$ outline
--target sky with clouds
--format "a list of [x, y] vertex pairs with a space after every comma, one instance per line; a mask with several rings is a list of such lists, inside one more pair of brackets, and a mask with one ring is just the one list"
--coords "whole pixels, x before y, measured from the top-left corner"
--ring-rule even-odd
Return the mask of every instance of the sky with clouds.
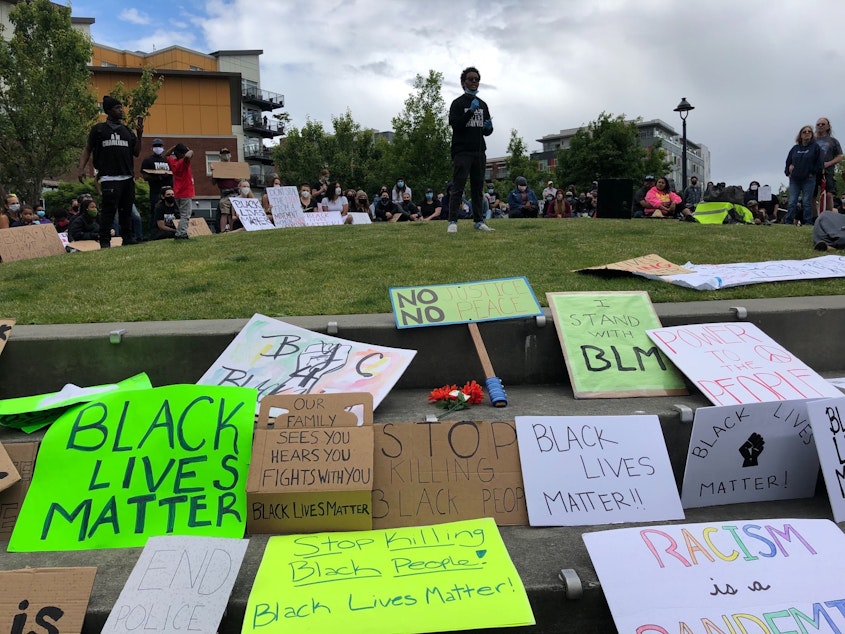
[[695, 107], [687, 119], [688, 137], [710, 147], [712, 179], [746, 186], [751, 179], [776, 186], [785, 182], [783, 163], [800, 127], [822, 116], [830, 118], [834, 133], [845, 145], [845, 103], [841, 86], [845, 79], [845, 0], [370, 0], [147, 0], [143, 2], [72, 0], [74, 17], [93, 17], [92, 34], [94, 41], [121, 49], [151, 51], [176, 44], [204, 52], [226, 49], [261, 49], [261, 88], [283, 94], [294, 125], [301, 126], [308, 117], [330, 127], [331, 116], [349, 111], [360, 125], [387, 131], [409, 95], [414, 77], [431, 69], [444, 73], [444, 97], [448, 104], [459, 92], [460, 69], [473, 64], [481, 70], [480, 95], [489, 103], [496, 130], [488, 142], [488, 156], [504, 156], [511, 129], [516, 129], [531, 151], [540, 150], [539, 137], [587, 123], [603, 112], [665, 121], [680, 133], [681, 121], [673, 110], [683, 96]]

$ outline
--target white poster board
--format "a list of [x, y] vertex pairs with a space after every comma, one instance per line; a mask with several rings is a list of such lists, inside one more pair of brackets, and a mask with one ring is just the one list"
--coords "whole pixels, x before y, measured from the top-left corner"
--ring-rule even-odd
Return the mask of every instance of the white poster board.
[[807, 407], [824, 479], [835, 522], [845, 522], [845, 397], [809, 402]]
[[281, 187], [277, 186], [275, 187], [267, 188], [265, 192], [272, 208], [273, 220], [275, 227], [280, 228], [288, 228], [305, 226], [305, 215], [302, 210], [297, 187], [289, 186]]
[[197, 383], [203, 385], [232, 385], [258, 389], [258, 403], [267, 394], [318, 394], [322, 392], [368, 392], [372, 394], [375, 409], [406, 370], [417, 351], [360, 343], [310, 331], [260, 314], [255, 314]]
[[837, 526], [828, 520], [810, 519], [767, 519], [615, 529], [583, 535], [618, 631], [627, 634], [752, 634], [841, 632], [845, 626], [843, 591], [845, 584], [845, 569], [842, 565], [845, 536]]
[[273, 229], [277, 228], [268, 219], [259, 199], [251, 198], [239, 198], [233, 197], [229, 199], [238, 217], [246, 230], [250, 231]]
[[654, 415], [627, 416], [515, 416], [525, 494], [530, 526], [569, 526], [676, 519], [683, 519], [684, 515], [658, 418]]
[[771, 186], [767, 185], [762, 185], [764, 186], [759, 187], [757, 200], [760, 202], [767, 202], [771, 200], [772, 196], [771, 190]]
[[779, 401], [728, 406], [697, 408], [687, 458], [681, 497], [684, 508], [810, 497], [814, 495], [818, 472], [819, 462], [807, 413], [807, 401]]
[[315, 212], [304, 214], [305, 222], [305, 226], [332, 226], [345, 224], [340, 211], [315, 211]]
[[729, 322], [688, 325], [648, 330], [647, 334], [673, 362], [714, 405], [721, 405], [834, 397], [841, 394], [836, 388], [750, 322]]
[[372, 224], [372, 220], [367, 212], [349, 212], [349, 215], [353, 217], [353, 224], [359, 225], [362, 224]]
[[250, 540], [180, 536], [155, 536], [150, 537], [108, 617], [102, 633], [112, 634], [152, 629], [163, 632], [195, 631], [200, 632], [217, 632]]

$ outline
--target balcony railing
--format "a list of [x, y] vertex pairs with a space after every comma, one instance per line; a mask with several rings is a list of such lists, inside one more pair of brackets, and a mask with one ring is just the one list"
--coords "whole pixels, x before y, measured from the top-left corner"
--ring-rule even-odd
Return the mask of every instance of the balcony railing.
[[261, 146], [244, 146], [244, 159], [272, 160], [273, 156], [273, 149]]
[[270, 133], [271, 136], [284, 134], [285, 128], [285, 123], [268, 116], [247, 115], [242, 118], [242, 123], [244, 127], [252, 128], [260, 132]]
[[264, 90], [253, 85], [249, 85], [244, 82], [242, 84], [242, 98], [267, 107], [265, 109], [274, 109], [284, 107], [284, 95]]

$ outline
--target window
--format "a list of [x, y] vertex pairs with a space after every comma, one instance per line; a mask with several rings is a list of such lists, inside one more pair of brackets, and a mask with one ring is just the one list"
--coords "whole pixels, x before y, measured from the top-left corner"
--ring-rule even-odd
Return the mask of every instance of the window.
[[106, 61], [101, 61], [101, 67], [112, 68], [117, 68], [117, 64]]
[[189, 65], [189, 70], [192, 71], [201, 71], [205, 70], [203, 68], [192, 65]]
[[206, 152], [205, 158], [206, 162], [206, 173], [208, 177], [212, 175], [210, 164], [216, 162], [220, 162], [220, 157], [219, 152]]

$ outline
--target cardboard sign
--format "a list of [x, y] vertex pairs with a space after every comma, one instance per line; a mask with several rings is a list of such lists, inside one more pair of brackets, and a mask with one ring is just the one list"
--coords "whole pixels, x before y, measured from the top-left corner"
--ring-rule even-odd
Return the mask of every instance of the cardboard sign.
[[[368, 530], [372, 528], [373, 450], [372, 394], [325, 394], [310, 396], [278, 395], [265, 397], [262, 401], [254, 442], [247, 486], [248, 521], [247, 528], [250, 534], [264, 533], [279, 534], [325, 531]], [[358, 426], [357, 416], [345, 410], [354, 406], [363, 406], [364, 425]], [[272, 407], [281, 410], [271, 428], [269, 422], [269, 413]]]
[[696, 265], [688, 262], [684, 267], [692, 272], [681, 275], [663, 275], [659, 276], [639, 273], [645, 277], [697, 290], [714, 290], [743, 285], [782, 281], [821, 279], [840, 277], [845, 277], [845, 256], [831, 254], [802, 260], [790, 260], [768, 261], [754, 263], [710, 264]]
[[259, 401], [268, 394], [302, 394], [332, 392], [367, 392], [373, 395], [374, 409], [380, 403], [408, 366], [415, 355], [415, 351], [359, 343], [313, 332], [256, 313], [198, 382], [205, 385], [234, 385], [258, 389]]
[[488, 519], [379, 531], [270, 537], [246, 606], [242, 633], [292, 634], [303, 632], [342, 632], [346, 634], [439, 632], [535, 624], [524, 588], [493, 520]]
[[5, 490], [0, 492], [0, 540], [7, 541], [10, 537], [32, 479], [39, 442], [15, 442], [6, 444], [5, 449], [16, 471], [20, 476], [20, 480]]
[[51, 224], [38, 224], [0, 230], [0, 261], [9, 262], [56, 255], [62, 255], [66, 253], [55, 227]]
[[841, 392], [763, 332], [754, 324], [747, 322], [729, 322], [679, 326], [646, 331], [648, 335], [708, 399], [715, 405], [837, 397]]
[[212, 172], [212, 177], [218, 179], [229, 179], [248, 180], [250, 177], [249, 164], [244, 162], [235, 162], [231, 161], [227, 162], [220, 161], [210, 163], [209, 166]]
[[213, 234], [204, 218], [189, 218], [189, 225], [187, 231], [190, 238], [193, 238], [201, 236], [209, 236]]
[[83, 625], [97, 569], [93, 567], [72, 568], [32, 568], [0, 572], [0, 631], [18, 634], [41, 632], [54, 633], [78, 633], [83, 631]]
[[124, 632], [152, 631], [167, 632], [217, 632], [250, 540], [201, 537], [158, 536], [149, 539], [109, 615], [102, 633], [116, 634]]
[[553, 316], [575, 398], [615, 398], [675, 395], [687, 394], [682, 375], [649, 338], [645, 329], [661, 327], [647, 292], [596, 292], [547, 293], [546, 297]]
[[8, 547], [13, 552], [78, 550], [143, 546], [149, 536], [180, 534], [220, 537], [243, 537], [246, 519], [245, 483], [250, 459], [250, 444], [254, 418], [255, 390], [182, 385], [104, 395], [101, 399], [72, 408], [51, 426], [43, 437], [37, 468]]
[[682, 504], [687, 508], [737, 503], [813, 497], [818, 474], [819, 460], [813, 440], [813, 431], [808, 418], [806, 401], [779, 401], [731, 406], [697, 408], [695, 417], [682, 488]]
[[284, 187], [275, 187], [267, 188], [265, 192], [272, 208], [273, 220], [275, 227], [280, 228], [288, 228], [305, 226], [305, 215], [302, 210], [297, 187], [289, 186]]
[[16, 322], [15, 320], [11, 319], [0, 319], [0, 354], [1, 354], [11, 334], [12, 329]]
[[490, 517], [499, 525], [527, 525], [528, 521], [514, 422], [437, 421], [412, 423], [388, 423], [375, 425], [375, 482], [373, 488], [374, 527], [386, 528]]
[[462, 323], [492, 321], [541, 315], [542, 310], [527, 279], [523, 277], [517, 277], [457, 284], [447, 284], [413, 287], [389, 287], [392, 310], [398, 329]]
[[30, 433], [52, 423], [66, 410], [73, 405], [93, 400], [107, 392], [127, 391], [139, 389], [150, 389], [152, 386], [147, 373], [141, 373], [117, 383], [87, 387], [80, 387], [73, 384], [67, 384], [58, 392], [0, 400], [0, 425]]
[[532, 526], [568, 526], [680, 519], [684, 516], [658, 417], [654, 415], [625, 416], [516, 416], [516, 425], [529, 519]]
[[589, 533], [583, 536], [619, 632], [647, 634], [752, 634], [839, 632], [845, 630], [842, 589], [845, 584], [841, 553], [845, 547], [845, 537], [840, 529], [829, 520], [807, 519], [764, 519], [630, 528]]
[[[101, 250], [98, 240], [81, 240], [79, 241], [74, 241], [67, 243], [70, 248], [80, 252], [88, 252]], [[110, 244], [111, 248], [121, 247], [123, 243], [122, 238], [118, 236], [111, 237]]]
[[239, 198], [233, 197], [229, 199], [235, 212], [246, 230], [251, 231], [274, 229], [276, 228], [273, 224], [267, 217], [266, 213], [261, 204], [260, 200], [253, 198]]
[[656, 254], [649, 255], [609, 264], [577, 270], [576, 272], [604, 275], [632, 274], [648, 274], [658, 276], [676, 274], [690, 273], [690, 270], [668, 261]]
[[0, 443], [0, 493], [21, 480], [21, 477], [16, 468], [11, 458], [2, 443]]
[[845, 397], [841, 396], [837, 398], [808, 402], [807, 409], [827, 491], [835, 521], [840, 522], [845, 521], [845, 419]]

